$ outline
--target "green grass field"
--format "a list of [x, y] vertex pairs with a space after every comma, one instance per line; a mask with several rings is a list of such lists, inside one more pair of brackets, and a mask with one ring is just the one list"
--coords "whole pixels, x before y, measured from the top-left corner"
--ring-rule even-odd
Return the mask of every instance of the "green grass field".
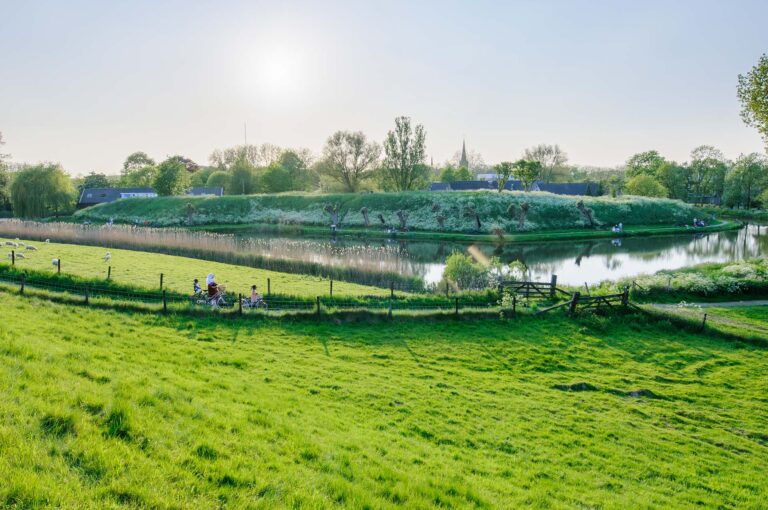
[[[307, 275], [283, 273], [229, 264], [213, 262], [191, 258], [137, 251], [57, 243], [26, 242], [37, 247], [38, 251], [16, 250], [26, 257], [22, 260], [17, 260], [16, 267], [55, 272], [56, 268], [52, 264], [52, 258], [61, 258], [62, 272], [89, 278], [107, 277], [108, 266], [112, 266], [111, 276], [114, 281], [154, 289], [159, 288], [160, 272], [164, 274], [164, 286], [171, 290], [191, 294], [193, 278], [198, 278], [204, 287], [207, 273], [215, 273], [217, 282], [227, 285], [231, 292], [248, 294], [250, 285], [256, 284], [261, 292], [266, 293], [267, 277], [271, 282], [271, 292], [285, 295], [308, 296], [325, 295], [329, 293], [329, 280]], [[334, 295], [389, 295], [389, 290], [345, 282], [334, 281]], [[11, 263], [7, 256], [12, 248], [8, 246], [1, 246], [0, 253], [3, 263]], [[102, 259], [108, 250], [112, 256], [108, 263]]]
[[763, 508], [767, 497], [768, 441], [766, 350], [745, 344], [681, 332], [668, 323], [644, 324], [643, 317], [492, 321], [410, 321], [372, 324], [221, 321], [100, 311], [0, 293], [0, 508], [510, 508]]

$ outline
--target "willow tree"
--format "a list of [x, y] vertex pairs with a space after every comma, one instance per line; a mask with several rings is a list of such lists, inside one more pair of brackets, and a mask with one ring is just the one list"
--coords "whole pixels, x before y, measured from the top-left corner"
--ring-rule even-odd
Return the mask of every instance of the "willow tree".
[[59, 165], [51, 164], [42, 164], [19, 171], [13, 180], [11, 188], [11, 198], [14, 215], [18, 217], [31, 218], [39, 218], [58, 215], [70, 212], [74, 206], [75, 194], [74, 188], [70, 179], [63, 171]]
[[329, 137], [323, 151], [323, 160], [319, 166], [319, 172], [341, 184], [346, 192], [355, 192], [359, 190], [364, 180], [370, 177], [379, 157], [381, 150], [376, 142], [368, 142], [365, 135], [361, 132], [338, 131]]

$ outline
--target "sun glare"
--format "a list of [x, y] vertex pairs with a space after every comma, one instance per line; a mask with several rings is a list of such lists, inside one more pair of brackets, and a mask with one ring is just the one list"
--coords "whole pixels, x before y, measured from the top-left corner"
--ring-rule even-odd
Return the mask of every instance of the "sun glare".
[[259, 49], [248, 71], [251, 83], [264, 99], [278, 100], [283, 99], [296, 99], [307, 88], [307, 74], [306, 69], [308, 64], [304, 52], [299, 48], [293, 48], [285, 46], [274, 46]]

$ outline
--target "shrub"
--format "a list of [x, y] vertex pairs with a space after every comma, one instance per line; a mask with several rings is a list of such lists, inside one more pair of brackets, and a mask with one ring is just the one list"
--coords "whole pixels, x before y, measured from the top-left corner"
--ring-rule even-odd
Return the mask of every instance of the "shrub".
[[472, 257], [458, 252], [454, 252], [446, 259], [446, 266], [443, 274], [444, 278], [453, 283], [461, 290], [474, 289], [481, 289], [487, 287], [488, 281], [488, 275], [486, 269], [478, 263], [476, 263]]

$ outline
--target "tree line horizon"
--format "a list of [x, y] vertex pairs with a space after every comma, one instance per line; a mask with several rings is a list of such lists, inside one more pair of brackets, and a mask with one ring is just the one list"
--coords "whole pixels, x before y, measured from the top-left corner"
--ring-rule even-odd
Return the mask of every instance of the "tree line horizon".
[[[426, 162], [426, 132], [422, 124], [413, 125], [409, 116], [399, 116], [381, 144], [369, 139], [362, 131], [337, 131], [328, 138], [318, 159], [307, 149], [282, 148], [271, 144], [243, 145], [214, 150], [209, 157], [209, 165], [201, 166], [185, 156], [173, 155], [158, 163], [144, 152], [134, 152], [127, 157], [118, 177], [92, 172], [84, 177], [72, 178], [56, 163], [25, 164], [15, 172], [9, 172], [6, 162], [8, 155], [0, 153], [0, 210], [26, 217], [65, 213], [74, 207], [77, 194], [85, 188], [126, 186], [153, 188], [160, 195], [178, 195], [193, 187], [221, 187], [229, 194], [277, 193], [291, 191], [315, 192], [406, 191], [425, 189], [431, 181], [446, 182], [475, 179], [480, 170], [495, 174], [499, 192], [510, 178], [520, 179], [524, 189], [529, 190], [533, 182], [591, 181], [599, 184], [603, 194], [624, 194], [670, 198], [696, 202], [712, 201], [733, 207], [768, 207], [768, 158], [760, 153], [741, 154], [735, 161], [728, 161], [721, 151], [710, 145], [701, 145], [691, 150], [690, 161], [681, 163], [667, 159], [654, 149], [631, 155], [623, 167], [599, 168], [568, 166], [568, 156], [558, 145], [541, 144], [525, 149], [520, 160], [500, 162], [492, 166], [486, 165], [479, 154], [472, 153], [457, 164], [456, 158], [438, 167]], [[741, 116], [746, 125], [756, 128], [768, 145], [768, 55], [764, 54], [747, 74], [738, 76], [737, 96], [741, 104]], [[5, 143], [0, 132], [0, 147]]]

